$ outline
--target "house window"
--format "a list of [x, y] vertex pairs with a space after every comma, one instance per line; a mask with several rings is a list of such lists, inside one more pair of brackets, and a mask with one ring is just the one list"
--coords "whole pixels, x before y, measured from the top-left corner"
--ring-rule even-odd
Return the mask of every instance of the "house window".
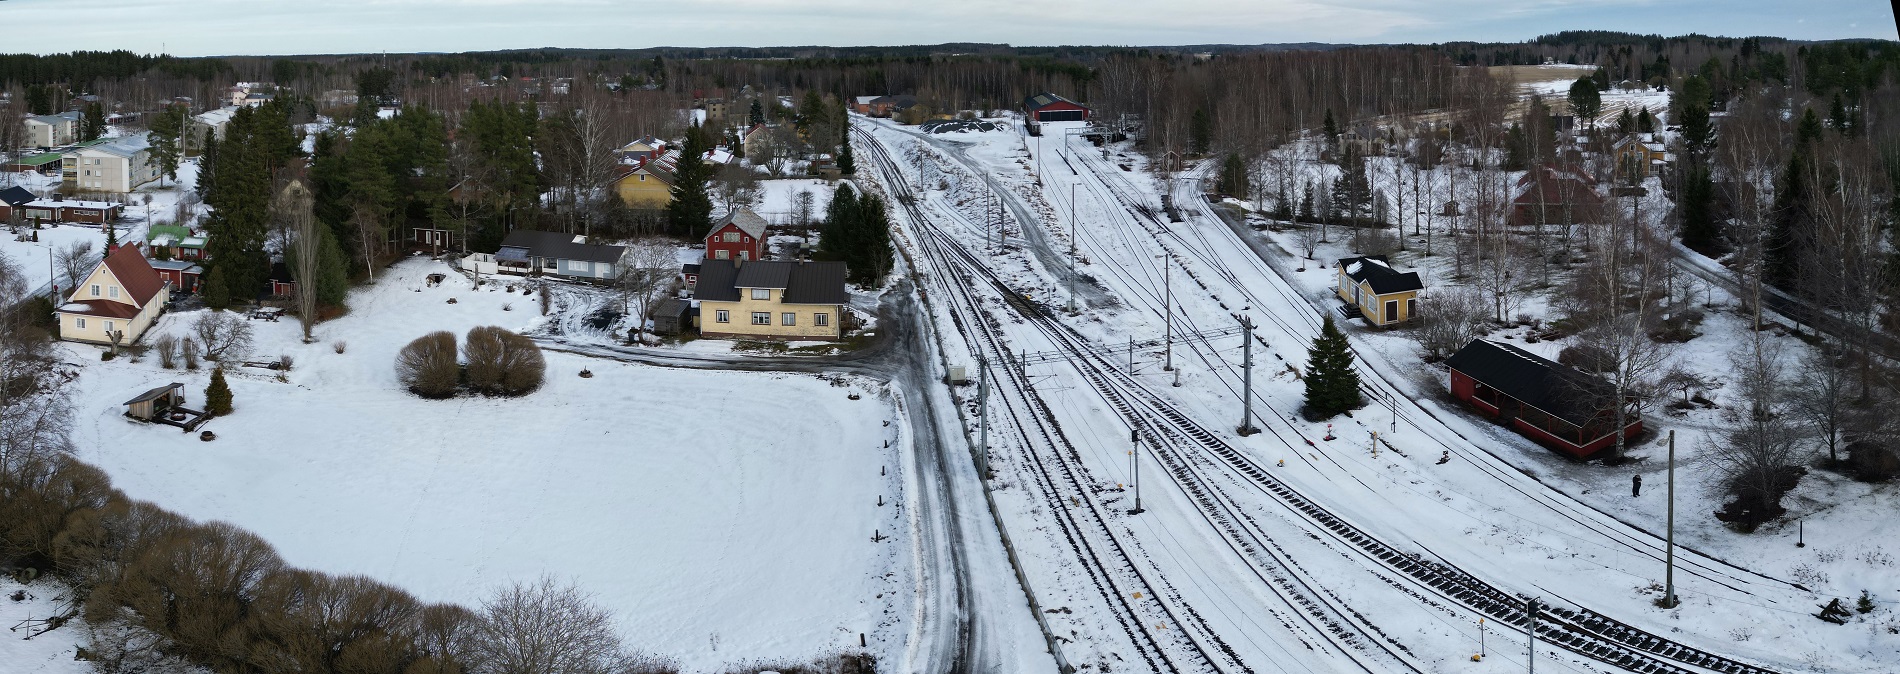
[[784, 312], [782, 315], [782, 326], [796, 326], [796, 314], [792, 312]]
[[751, 299], [756, 300], [769, 301], [771, 298], [771, 289], [767, 288], [755, 288], [751, 290]]
[[119, 298], [119, 288], [115, 286], [108, 288], [108, 293], [110, 298], [115, 299]]
[[717, 310], [715, 316], [715, 321], [718, 323], [729, 323], [730, 319], [730, 314], [729, 310]]
[[829, 325], [828, 313], [819, 312], [814, 314], [814, 325], [820, 327], [825, 327]]
[[722, 239], [726, 242], [736, 242], [740, 241], [738, 232], [725, 232]]
[[752, 312], [752, 325], [761, 326], [770, 326], [770, 312]]
[[86, 326], [86, 319], [82, 317], [75, 317], [75, 328], [84, 330]]
[[115, 325], [113, 321], [106, 321], [104, 324], [105, 331], [108, 337], [110, 337], [114, 331]]
[[725, 260], [730, 258], [730, 251], [722, 249], [714, 251], [714, 259]]
[[101, 286], [96, 284], [91, 286], [90, 291], [91, 296], [96, 297], [101, 296]]

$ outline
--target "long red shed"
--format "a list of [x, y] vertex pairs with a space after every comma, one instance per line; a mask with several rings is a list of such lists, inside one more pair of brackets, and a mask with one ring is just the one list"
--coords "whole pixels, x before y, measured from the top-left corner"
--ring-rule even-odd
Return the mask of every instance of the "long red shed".
[[[1450, 358], [1450, 388], [1454, 396], [1538, 442], [1577, 458], [1586, 459], [1613, 445], [1617, 436], [1613, 404], [1614, 393], [1609, 383], [1511, 345], [1480, 339], [1472, 341]], [[1642, 431], [1642, 418], [1634, 409], [1625, 408], [1624, 438], [1633, 438]], [[1633, 400], [1625, 398], [1623, 405], [1633, 405]]]

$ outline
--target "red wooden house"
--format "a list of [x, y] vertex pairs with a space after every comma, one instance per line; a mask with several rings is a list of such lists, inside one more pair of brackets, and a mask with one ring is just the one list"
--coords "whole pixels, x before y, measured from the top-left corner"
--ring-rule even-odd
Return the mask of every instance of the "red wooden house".
[[1063, 121], [1086, 121], [1090, 113], [1088, 108], [1057, 94], [1045, 92], [1031, 96], [1025, 99], [1023, 108], [1025, 116], [1031, 121], [1040, 122]]
[[191, 260], [150, 260], [149, 264], [160, 277], [172, 285], [176, 292], [187, 293], [195, 293], [197, 289], [200, 278], [204, 272], [201, 266]]
[[[1613, 403], [1614, 391], [1608, 382], [1510, 345], [1481, 339], [1473, 340], [1448, 360], [1452, 395], [1540, 443], [1583, 460], [1613, 445], [1616, 438]], [[1630, 439], [1642, 431], [1642, 417], [1632, 408], [1626, 408], [1623, 435]], [[1634, 401], [1627, 399], [1622, 404], [1631, 405]]]
[[767, 222], [748, 208], [740, 207], [728, 213], [714, 224], [705, 240], [706, 248], [705, 259], [732, 260], [738, 263], [762, 259]]
[[1563, 226], [1600, 223], [1604, 215], [1604, 203], [1597, 191], [1597, 183], [1588, 173], [1573, 165], [1566, 166], [1538, 165], [1519, 178], [1513, 189], [1511, 225], [1519, 227], [1546, 225]]

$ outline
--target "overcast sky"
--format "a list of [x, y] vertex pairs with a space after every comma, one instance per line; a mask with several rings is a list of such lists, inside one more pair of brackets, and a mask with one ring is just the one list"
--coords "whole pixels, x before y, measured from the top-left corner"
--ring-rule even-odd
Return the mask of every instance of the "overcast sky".
[[821, 45], [846, 46], [983, 42], [1022, 45], [1155, 45], [1298, 42], [1365, 43], [1522, 40], [1563, 29], [1602, 29], [1661, 34], [1769, 35], [1800, 39], [1873, 38], [1899, 39], [1891, 3], [1879, 0], [1040, 0], [0, 0], [0, 25], [41, 28], [37, 37], [5, 40], [0, 52], [128, 49], [137, 52], [201, 55], [456, 51], [544, 47], [610, 48]]

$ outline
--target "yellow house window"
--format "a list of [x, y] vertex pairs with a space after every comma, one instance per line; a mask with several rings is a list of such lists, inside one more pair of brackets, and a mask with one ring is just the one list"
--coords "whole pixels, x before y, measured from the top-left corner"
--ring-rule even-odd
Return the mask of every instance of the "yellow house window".
[[820, 327], [824, 327], [828, 326], [829, 321], [827, 313], [820, 312], [814, 314], [814, 325]]
[[770, 326], [770, 312], [752, 312], [752, 325], [761, 326]]
[[90, 291], [91, 296], [96, 297], [101, 296], [101, 286], [96, 284], [91, 286]]
[[767, 288], [755, 288], [751, 290], [751, 299], [769, 301], [771, 298], [771, 290]]
[[730, 314], [729, 310], [716, 310], [716, 322], [721, 323], [728, 323], [730, 320]]
[[86, 320], [82, 317], [75, 317], [75, 328], [84, 330], [86, 326]]

